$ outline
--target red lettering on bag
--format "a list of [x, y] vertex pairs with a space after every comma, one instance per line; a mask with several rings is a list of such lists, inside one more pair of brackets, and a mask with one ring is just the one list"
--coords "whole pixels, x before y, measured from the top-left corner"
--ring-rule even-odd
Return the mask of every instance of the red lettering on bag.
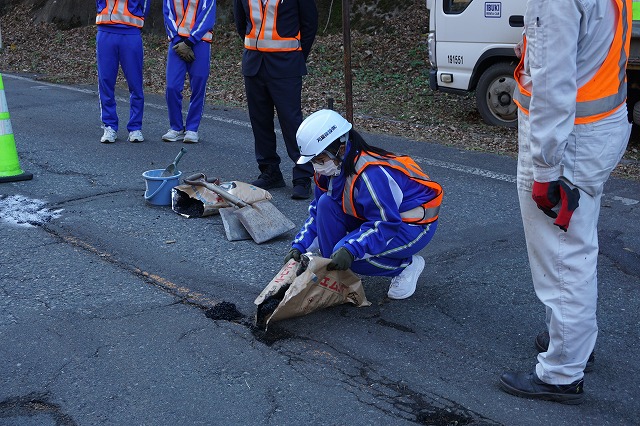
[[328, 276], [326, 276], [317, 284], [323, 287], [338, 293], [341, 293], [348, 287], [343, 284], [335, 280]]
[[330, 279], [330, 277], [326, 276], [319, 282], [319, 285], [324, 287], [327, 288], [328, 288], [328, 282]]
[[295, 263], [292, 263], [292, 264], [288, 266], [288, 268], [283, 271], [275, 278], [273, 279], [274, 283], [279, 283], [285, 280], [287, 275], [289, 275], [291, 272]]

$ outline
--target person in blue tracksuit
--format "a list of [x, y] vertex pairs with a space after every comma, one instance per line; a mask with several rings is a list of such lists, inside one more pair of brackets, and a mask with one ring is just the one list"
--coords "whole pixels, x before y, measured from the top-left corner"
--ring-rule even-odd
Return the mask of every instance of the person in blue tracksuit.
[[143, 46], [141, 34], [141, 29], [149, 10], [149, 0], [96, 0], [97, 13], [96, 20], [97, 27], [96, 44], [96, 54], [98, 73], [98, 79], [102, 126], [104, 130], [101, 143], [113, 143], [117, 140], [118, 118], [116, 110], [115, 87], [119, 67], [121, 66], [128, 85], [130, 96], [130, 114], [127, 126], [129, 133], [128, 141], [141, 143], [144, 139], [141, 131], [144, 105], [143, 80]]
[[410, 157], [391, 153], [383, 149], [368, 145], [347, 120], [333, 110], [321, 110], [314, 113], [302, 122], [296, 135], [301, 155], [298, 164], [313, 163], [316, 181], [315, 196], [309, 207], [309, 216], [293, 241], [284, 261], [299, 260], [302, 253], [317, 251], [324, 257], [333, 259], [326, 269], [344, 270], [349, 269], [360, 275], [393, 277], [388, 292], [388, 298], [401, 299], [409, 297], [414, 293], [418, 279], [425, 266], [424, 258], [417, 255], [431, 240], [437, 228], [439, 209], [443, 193], [440, 185], [430, 179]]
[[[204, 108], [207, 81], [209, 76], [211, 51], [212, 33], [216, 18], [216, 0], [164, 0], [163, 9], [165, 28], [170, 43], [168, 51], [166, 70], [166, 98], [170, 128], [162, 138], [166, 142], [182, 141], [186, 143], [199, 143], [198, 131]], [[191, 93], [188, 111], [185, 123], [182, 113], [182, 95], [185, 79], [187, 72], [189, 76], [189, 82]]]

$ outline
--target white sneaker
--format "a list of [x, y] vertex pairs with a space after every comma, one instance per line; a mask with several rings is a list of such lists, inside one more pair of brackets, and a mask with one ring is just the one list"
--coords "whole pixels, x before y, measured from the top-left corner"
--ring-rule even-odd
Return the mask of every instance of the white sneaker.
[[199, 137], [197, 132], [195, 131], [191, 131], [187, 130], [184, 135], [183, 142], [186, 143], [198, 143], [199, 141]]
[[183, 131], [178, 131], [171, 129], [170, 129], [162, 136], [162, 140], [168, 142], [172, 142], [181, 141], [184, 139], [184, 135], [185, 135]]
[[113, 143], [116, 141], [117, 135], [116, 131], [109, 126], [103, 126], [104, 131], [103, 135], [100, 140], [101, 143]]
[[141, 130], [135, 130], [130, 132], [129, 131], [129, 136], [128, 138], [129, 142], [134, 142], [132, 143], [139, 142], [143, 142], [144, 140], [143, 134], [142, 134]]
[[402, 273], [392, 279], [388, 292], [388, 297], [392, 299], [404, 299], [410, 297], [415, 292], [418, 279], [425, 266], [424, 258], [420, 256], [414, 255], [412, 258], [412, 263], [405, 268]]

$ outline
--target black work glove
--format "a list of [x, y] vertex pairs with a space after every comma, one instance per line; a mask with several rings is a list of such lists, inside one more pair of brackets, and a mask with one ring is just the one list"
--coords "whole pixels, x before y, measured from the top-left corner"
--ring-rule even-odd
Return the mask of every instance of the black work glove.
[[[568, 229], [569, 223], [573, 213], [579, 205], [580, 194], [577, 188], [572, 188], [565, 182], [559, 180], [545, 183], [534, 181], [532, 193], [532, 197], [540, 210], [550, 217], [556, 219], [554, 224], [566, 232]], [[559, 203], [561, 204], [558, 214], [551, 209]]]
[[192, 49], [186, 41], [181, 41], [172, 46], [177, 55], [183, 60], [188, 63], [195, 61], [195, 56]]
[[290, 261], [289, 260], [293, 259], [297, 262], [299, 262], [301, 258], [302, 253], [297, 249], [295, 248], [291, 248], [287, 254], [284, 259], [284, 264], [288, 263]]
[[561, 201], [561, 206], [558, 212], [557, 218], [554, 224], [561, 228], [565, 233], [568, 229], [570, 220], [574, 211], [578, 208], [580, 195], [578, 188], [570, 188], [568, 184], [563, 181], [560, 181], [559, 189]]
[[328, 271], [335, 270], [345, 270], [349, 269], [354, 260], [354, 256], [346, 248], [342, 247], [331, 255], [331, 261], [326, 267]]

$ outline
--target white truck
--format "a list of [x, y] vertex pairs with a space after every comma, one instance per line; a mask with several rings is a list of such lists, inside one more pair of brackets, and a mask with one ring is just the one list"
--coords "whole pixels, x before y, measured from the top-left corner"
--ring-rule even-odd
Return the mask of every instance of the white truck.
[[[430, 66], [430, 89], [459, 94], [475, 91], [477, 109], [485, 122], [491, 125], [515, 127], [517, 123], [517, 107], [511, 98], [516, 86], [513, 73], [518, 61], [513, 48], [522, 38], [526, 0], [489, 1], [485, 0], [426, 0], [429, 16], [428, 55]], [[640, 68], [640, 22], [634, 20], [630, 56], [627, 69], [628, 85], [628, 103], [632, 108], [633, 122], [640, 125], [640, 86], [638, 76]]]

